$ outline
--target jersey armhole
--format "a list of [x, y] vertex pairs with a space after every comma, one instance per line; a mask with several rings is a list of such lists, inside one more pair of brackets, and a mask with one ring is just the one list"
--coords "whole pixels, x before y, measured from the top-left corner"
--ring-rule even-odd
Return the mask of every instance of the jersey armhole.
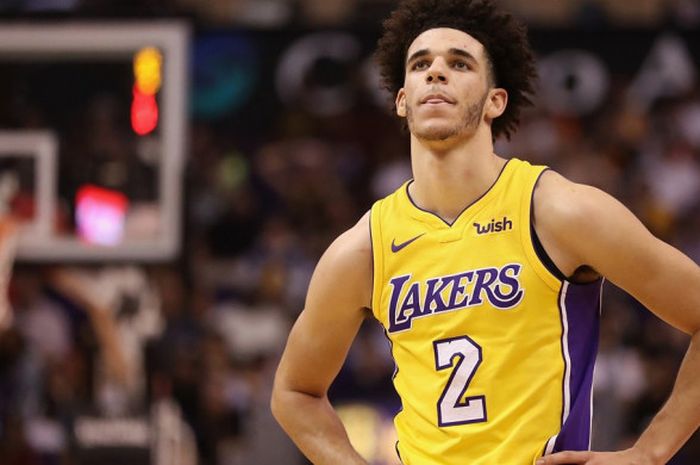
[[557, 267], [542, 245], [536, 233], [534, 226], [534, 195], [535, 189], [543, 173], [550, 169], [546, 167], [540, 167], [538, 172], [532, 173], [526, 185], [525, 191], [522, 196], [521, 217], [526, 224], [522, 229], [522, 234], [521, 241], [525, 250], [525, 254], [538, 275], [550, 288], [558, 292], [562, 285], [562, 283], [567, 281], [566, 277]]
[[536, 254], [544, 266], [558, 279], [562, 281], [568, 280], [564, 274], [556, 265], [544, 248], [537, 234], [534, 223], [534, 202], [531, 203], [530, 230], [532, 244]]

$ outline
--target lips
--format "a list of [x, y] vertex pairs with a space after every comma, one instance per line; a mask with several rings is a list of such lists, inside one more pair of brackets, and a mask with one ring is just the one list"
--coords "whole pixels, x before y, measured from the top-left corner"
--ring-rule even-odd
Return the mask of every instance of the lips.
[[434, 94], [429, 94], [423, 97], [420, 101], [421, 104], [441, 104], [445, 103], [450, 104], [454, 104], [455, 100], [445, 94], [439, 93], [432, 93]]

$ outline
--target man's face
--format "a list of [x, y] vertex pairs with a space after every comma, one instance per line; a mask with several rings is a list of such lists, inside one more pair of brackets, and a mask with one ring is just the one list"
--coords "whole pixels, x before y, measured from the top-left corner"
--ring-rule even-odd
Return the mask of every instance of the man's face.
[[407, 55], [404, 87], [398, 91], [396, 102], [398, 115], [407, 118], [409, 128], [412, 134], [420, 139], [435, 141], [446, 140], [455, 136], [467, 136], [473, 133], [484, 118], [484, 105], [489, 93], [489, 67], [483, 45], [467, 33], [452, 28], [435, 28], [426, 31], [417, 36], [408, 49]]

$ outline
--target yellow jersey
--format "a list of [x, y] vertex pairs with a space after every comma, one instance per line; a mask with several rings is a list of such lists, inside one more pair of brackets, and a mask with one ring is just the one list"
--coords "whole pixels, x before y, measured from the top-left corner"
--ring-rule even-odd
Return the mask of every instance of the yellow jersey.
[[372, 312], [387, 332], [396, 366], [394, 385], [403, 405], [395, 420], [398, 437], [397, 450], [403, 465], [531, 465], [542, 455], [564, 450], [589, 450], [592, 408], [592, 375], [598, 341], [601, 281], [581, 286], [560, 278], [538, 242], [531, 226], [533, 189], [544, 168], [516, 159], [510, 159], [489, 191], [466, 208], [451, 225], [412, 203], [407, 184], [373, 205], [370, 216], [373, 265]]

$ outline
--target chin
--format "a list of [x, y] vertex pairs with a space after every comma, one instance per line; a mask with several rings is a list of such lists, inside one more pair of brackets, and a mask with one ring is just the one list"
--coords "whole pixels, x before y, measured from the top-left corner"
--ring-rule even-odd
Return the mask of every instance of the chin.
[[438, 125], [430, 126], [419, 128], [409, 128], [416, 137], [423, 140], [432, 141], [445, 141], [459, 134], [460, 129], [454, 126]]

